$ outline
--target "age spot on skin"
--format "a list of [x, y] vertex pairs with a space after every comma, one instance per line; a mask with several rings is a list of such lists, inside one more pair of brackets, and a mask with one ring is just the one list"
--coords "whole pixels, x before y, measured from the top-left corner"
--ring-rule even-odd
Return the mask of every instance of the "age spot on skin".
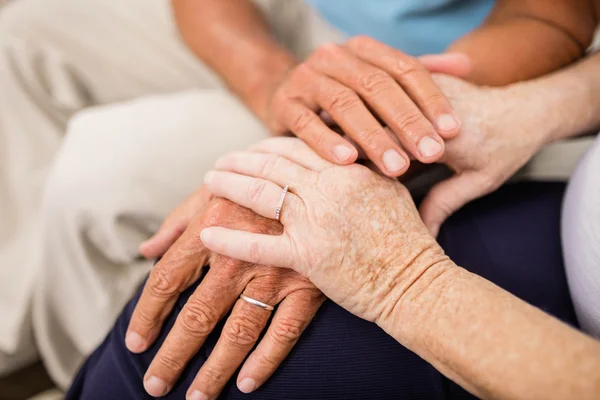
[[371, 226], [373, 229], [373, 230], [377, 232], [381, 230], [381, 225], [378, 220], [373, 219], [373, 220], [370, 221]]

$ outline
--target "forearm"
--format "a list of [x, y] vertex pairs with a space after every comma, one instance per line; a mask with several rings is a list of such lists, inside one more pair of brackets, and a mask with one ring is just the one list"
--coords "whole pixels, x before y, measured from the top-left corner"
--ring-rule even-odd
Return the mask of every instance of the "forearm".
[[531, 306], [482, 278], [452, 265], [430, 268], [405, 294], [388, 319], [379, 324], [401, 343], [418, 354], [447, 376], [482, 398], [528, 399], [597, 399], [600, 395], [600, 344]]
[[596, 131], [600, 128], [600, 54], [595, 54], [567, 68], [534, 80], [518, 83], [502, 89], [511, 92], [507, 98], [511, 100], [516, 104], [529, 112], [532, 120], [546, 136], [546, 143]]
[[482, 26], [451, 45], [448, 51], [466, 53], [473, 61], [473, 71], [469, 78], [473, 83], [496, 86], [534, 78], [556, 70], [569, 64], [581, 57], [592, 39], [596, 21], [593, 4], [587, 0], [575, 0], [571, 3], [563, 0], [550, 2], [527, 0], [512, 1], [506, 0], [500, 2]]
[[255, 114], [264, 119], [266, 111], [266, 105], [271, 92], [282, 77], [295, 63], [293, 55], [278, 44], [271, 34], [270, 29], [262, 14], [250, 0], [172, 0], [175, 17], [182, 37], [191, 50], [220, 76], [228, 86]]

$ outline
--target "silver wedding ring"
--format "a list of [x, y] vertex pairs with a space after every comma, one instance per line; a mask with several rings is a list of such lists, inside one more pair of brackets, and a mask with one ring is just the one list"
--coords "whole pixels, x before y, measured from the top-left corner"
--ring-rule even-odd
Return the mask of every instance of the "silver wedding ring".
[[277, 206], [275, 214], [275, 220], [279, 221], [280, 220], [281, 212], [285, 198], [287, 194], [289, 189], [289, 185], [286, 185], [283, 190], [281, 194], [280, 199]]
[[274, 307], [270, 305], [266, 304], [255, 299], [249, 297], [241, 293], [240, 298], [243, 300], [253, 305], [255, 305], [264, 309], [268, 311], [273, 311]]

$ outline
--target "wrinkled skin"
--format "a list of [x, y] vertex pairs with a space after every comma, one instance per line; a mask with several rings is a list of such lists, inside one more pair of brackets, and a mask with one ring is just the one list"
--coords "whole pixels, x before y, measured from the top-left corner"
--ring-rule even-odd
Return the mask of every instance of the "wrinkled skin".
[[446, 151], [440, 162], [449, 166], [456, 174], [451, 178], [436, 185], [421, 204], [420, 210], [424, 221], [432, 233], [436, 236], [442, 223], [453, 213], [472, 200], [490, 193], [504, 183], [529, 161], [542, 146], [548, 142], [549, 133], [540, 126], [541, 119], [534, 105], [530, 104], [531, 93], [516, 85], [503, 88], [493, 88], [479, 87], [447, 75], [434, 75], [434, 79], [452, 103], [463, 122], [461, 134], [446, 143]]
[[382, 176], [361, 165], [337, 166], [321, 158], [302, 141], [290, 138], [278, 138], [264, 141], [245, 152], [236, 152], [222, 158], [216, 164], [217, 170], [207, 174], [205, 183], [211, 192], [249, 208], [266, 217], [272, 216], [278, 201], [282, 186], [289, 184], [292, 192], [286, 196], [281, 217], [284, 228], [283, 235], [260, 235], [217, 227], [203, 230], [201, 237], [205, 245], [216, 253], [251, 262], [291, 268], [307, 277], [329, 298], [357, 316], [376, 322], [387, 317], [408, 288], [428, 269], [446, 263], [447, 257], [424, 225], [406, 188], [397, 181]]
[[[154, 341], [165, 317], [171, 309], [177, 295], [199, 278], [202, 266], [210, 260], [214, 271], [225, 271], [219, 275], [211, 271], [213, 281], [220, 279], [228, 282], [238, 272], [261, 275], [263, 266], [238, 262], [222, 257], [210, 257], [210, 253], [198, 243], [196, 234], [205, 226], [216, 225], [232, 226], [218, 216], [226, 213], [231, 218], [236, 217], [251, 231], [253, 223], [271, 224], [272, 229], [279, 227], [277, 223], [258, 218], [240, 207], [217, 200], [208, 207], [212, 195], [202, 188], [194, 193], [167, 217], [160, 229], [153, 237], [140, 246], [140, 252], [149, 259], [159, 257], [172, 247], [152, 273], [132, 319], [127, 342], [128, 349], [135, 352], [143, 351]], [[290, 339], [278, 345], [260, 347], [264, 353], [250, 358], [239, 374], [238, 383], [242, 391], [250, 391], [264, 383], [283, 359], [322, 301], [322, 295], [313, 288], [305, 287], [298, 296], [284, 296], [298, 313], [297, 317], [284, 320], [286, 327], [272, 330]], [[162, 359], [154, 362], [146, 375], [146, 386], [151, 394], [159, 395], [168, 391], [179, 375], [182, 368], [201, 344], [196, 332], [189, 330], [187, 337], [181, 338], [183, 351], [171, 354], [172, 345], [163, 346]], [[420, 71], [421, 81], [427, 83], [422, 92], [416, 93], [417, 105], [421, 101], [422, 110], [430, 119], [451, 111], [448, 103], [432, 84], [431, 78], [413, 59], [402, 56], [403, 62], [397, 66], [412, 66]], [[459, 54], [423, 56], [418, 60], [427, 70], [449, 73], [459, 76], [467, 75], [470, 71], [470, 60]], [[189, 390], [198, 390], [208, 397], [214, 397], [221, 390], [224, 378], [242, 361], [229, 357], [230, 362], [224, 364], [209, 377], [204, 376], [205, 385], [197, 385]], [[320, 63], [342, 55], [343, 51], [355, 53], [361, 46], [365, 47], [365, 38], [358, 38], [348, 43], [345, 49], [325, 49], [310, 60]], [[279, 288], [295, 287], [294, 283], [307, 283], [297, 275], [271, 268], [269, 272], [271, 281], [276, 282]], [[217, 304], [220, 310], [230, 307], [233, 299], [225, 300], [220, 296], [216, 296], [204, 305]], [[273, 106], [278, 96], [291, 94], [284, 80], [280, 86], [280, 91], [273, 92]], [[276, 132], [282, 133], [286, 125], [278, 125], [275, 119], [267, 124]], [[327, 141], [316, 140], [313, 144], [321, 146], [320, 152], [332, 151], [326, 148]], [[156, 374], [162, 382], [155, 385], [148, 385], [148, 380]], [[444, 138], [453, 137], [458, 131], [453, 129], [441, 133]], [[245, 376], [252, 376], [254, 383], [241, 387]], [[422, 103], [431, 95], [437, 93], [436, 101], [429, 104]], [[282, 291], [272, 290], [275, 299], [282, 298]], [[222, 315], [213, 315], [208, 326], [212, 325]], [[399, 83], [407, 83], [405, 77], [398, 77]], [[422, 127], [428, 124], [421, 115]], [[152, 284], [160, 286], [159, 290], [151, 289]], [[277, 110], [272, 110], [271, 116], [276, 118]], [[253, 282], [257, 285], [263, 281], [257, 279]], [[306, 139], [311, 142], [310, 131]], [[349, 72], [340, 68], [340, 73]], [[381, 104], [391, 101], [384, 99]], [[387, 72], [394, 74], [393, 68]], [[213, 379], [216, 375], [222, 379]]]
[[[398, 176], [403, 174], [409, 166], [409, 155], [426, 164], [439, 160], [444, 150], [444, 140], [455, 137], [460, 129], [460, 122], [447, 99], [433, 81], [429, 70], [441, 70], [451, 73], [465, 73], [471, 63], [461, 55], [447, 55], [445, 59], [428, 57], [417, 59], [368, 37], [356, 36], [341, 45], [331, 43], [323, 45], [305, 60], [290, 70], [281, 80], [270, 97], [264, 122], [274, 132], [280, 134], [291, 132], [308, 143], [312, 148], [326, 159], [337, 164], [348, 164], [354, 162], [357, 156], [356, 149], [326, 125], [318, 113], [323, 110], [364, 151], [369, 159], [387, 176]], [[385, 131], [382, 122], [390, 128], [389, 133]]]
[[293, 271], [270, 267], [259, 267], [255, 264], [211, 254], [199, 241], [198, 232], [208, 226], [224, 226], [268, 234], [279, 234], [282, 228], [278, 222], [259, 216], [247, 209], [220, 198], [213, 198], [202, 188], [181, 205], [164, 224], [163, 231], [174, 232], [197, 210], [203, 210], [191, 220], [183, 233], [152, 271], [131, 320], [126, 341], [130, 351], [142, 352], [157, 338], [162, 324], [180, 294], [200, 277], [204, 265], [210, 261], [211, 269], [186, 304], [169, 334], [147, 371], [144, 380], [146, 389], [152, 396], [163, 396], [170, 390], [182, 372], [186, 364], [199, 349], [219, 321], [233, 307], [217, 345], [191, 385], [189, 393], [198, 391], [208, 398], [216, 398], [224, 386], [252, 350], [272, 313], [238, 299], [241, 293], [268, 304], [275, 305], [280, 304], [264, 338], [246, 361], [240, 375], [240, 383], [244, 376], [251, 375], [253, 381], [246, 381], [242, 389], [250, 392], [267, 380], [285, 358], [324, 300], [324, 296], [305, 278]]

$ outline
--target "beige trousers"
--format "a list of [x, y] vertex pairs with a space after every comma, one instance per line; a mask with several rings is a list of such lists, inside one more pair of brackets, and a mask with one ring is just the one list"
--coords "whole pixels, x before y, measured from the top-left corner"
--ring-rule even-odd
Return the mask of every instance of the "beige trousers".
[[[138, 244], [156, 230], [165, 216], [189, 193], [196, 188], [217, 157], [233, 149], [243, 148], [269, 134], [265, 129], [179, 41], [167, 0], [16, 0], [0, 9], [0, 316], [0, 373], [6, 373], [41, 355], [56, 383], [65, 388], [85, 356], [102, 340], [119, 311], [151, 266], [137, 255]], [[343, 36], [325, 23], [300, 0], [255, 0], [265, 13], [278, 39], [302, 58], [323, 41], [339, 41]], [[556, 156], [546, 159], [553, 162], [538, 169], [544, 177], [567, 176], [575, 156], [556, 169]]]
[[[0, 316], [0, 373], [7, 373], [36, 357], [35, 346], [58, 385], [66, 386], [82, 360], [102, 340], [125, 302], [150, 268], [150, 262], [140, 259], [137, 250], [139, 243], [157, 229], [164, 217], [188, 194], [201, 184], [203, 176], [219, 156], [234, 149], [241, 149], [269, 135], [267, 131], [180, 42], [167, 0], [17, 0], [0, 9]], [[323, 41], [338, 40], [342, 36], [323, 22], [301, 0], [257, 0], [279, 40], [302, 58]]]

